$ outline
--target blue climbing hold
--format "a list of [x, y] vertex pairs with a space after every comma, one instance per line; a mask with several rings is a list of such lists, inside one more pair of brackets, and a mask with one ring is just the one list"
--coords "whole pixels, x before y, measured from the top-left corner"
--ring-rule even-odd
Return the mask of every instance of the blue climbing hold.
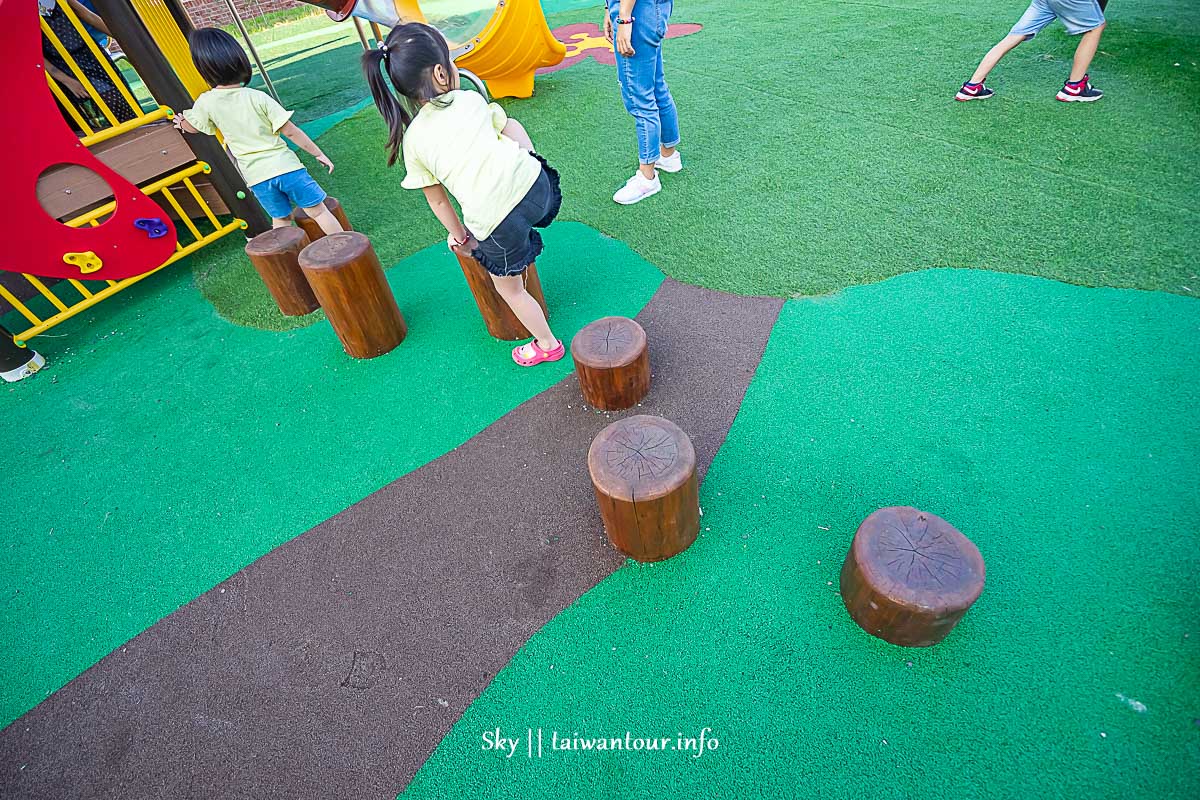
[[161, 218], [139, 218], [134, 221], [135, 227], [144, 230], [150, 239], [160, 238], [167, 235], [169, 231], [168, 227]]

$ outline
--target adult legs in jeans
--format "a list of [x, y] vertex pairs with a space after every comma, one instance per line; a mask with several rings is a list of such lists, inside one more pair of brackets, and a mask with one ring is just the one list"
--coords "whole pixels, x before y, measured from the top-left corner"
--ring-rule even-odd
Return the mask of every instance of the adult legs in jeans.
[[665, 80], [662, 51], [660, 46], [657, 50], [654, 90], [659, 114], [660, 132], [660, 152], [663, 157], [671, 156], [680, 140], [679, 124], [677, 110], [669, 88]]
[[[617, 54], [617, 70], [625, 108], [634, 117], [637, 133], [640, 171], [648, 181], [655, 176], [654, 163], [662, 155], [671, 155], [679, 141], [678, 120], [675, 104], [665, 81], [661, 47], [673, 3], [660, 0], [645, 0], [635, 8], [631, 37], [634, 55], [628, 57]], [[617, 6], [614, 2], [610, 7], [610, 16], [614, 21], [614, 37]]]
[[638, 144], [638, 153], [640, 168], [644, 176], [649, 179], [654, 177], [654, 164], [661, 150], [661, 124], [655, 91], [654, 78], [657, 51], [640, 42], [634, 37], [635, 56], [629, 57], [618, 57], [618, 71], [625, 108], [634, 118]]

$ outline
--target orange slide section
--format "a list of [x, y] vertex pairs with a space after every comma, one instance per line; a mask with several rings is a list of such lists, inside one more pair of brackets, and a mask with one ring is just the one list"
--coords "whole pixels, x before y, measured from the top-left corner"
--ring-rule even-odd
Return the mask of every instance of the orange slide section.
[[556, 65], [565, 58], [566, 48], [551, 34], [538, 0], [393, 0], [304, 0], [326, 9], [332, 18], [339, 20], [354, 16], [388, 26], [414, 21], [426, 22], [438, 28], [447, 37], [457, 64], [484, 79], [492, 96], [499, 97], [528, 97], [533, 93], [535, 73], [539, 68]]
[[485, 29], [455, 61], [459, 65], [484, 79], [491, 94], [500, 97], [530, 97], [534, 88], [534, 75], [537, 69], [558, 64], [565, 58], [565, 45], [555, 39], [548, 26], [538, 0], [506, 0], [499, 4]]

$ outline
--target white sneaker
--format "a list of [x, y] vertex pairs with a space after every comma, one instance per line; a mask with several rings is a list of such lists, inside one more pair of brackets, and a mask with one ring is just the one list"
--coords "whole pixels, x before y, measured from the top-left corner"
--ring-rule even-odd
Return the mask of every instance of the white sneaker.
[[632, 176], [623, 187], [614, 194], [613, 198], [616, 203], [624, 205], [632, 205], [661, 191], [661, 182], [656, 172], [654, 179], [645, 179], [639, 171]]
[[669, 173], [679, 173], [682, 169], [682, 161], [680, 153], [677, 149], [671, 156], [667, 157], [660, 156], [654, 166], [659, 170]]

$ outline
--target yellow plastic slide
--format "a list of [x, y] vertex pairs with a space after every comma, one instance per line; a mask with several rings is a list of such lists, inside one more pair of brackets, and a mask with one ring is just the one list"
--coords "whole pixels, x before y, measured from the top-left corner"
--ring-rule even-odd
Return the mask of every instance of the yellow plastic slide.
[[565, 46], [554, 38], [547, 24], [538, 0], [397, 0], [305, 0], [327, 9], [336, 20], [354, 16], [387, 26], [414, 21], [425, 22], [436, 27], [448, 38], [457, 65], [481, 77], [494, 97], [529, 97], [533, 92], [535, 71], [540, 68], [560, 63], [565, 57]]

